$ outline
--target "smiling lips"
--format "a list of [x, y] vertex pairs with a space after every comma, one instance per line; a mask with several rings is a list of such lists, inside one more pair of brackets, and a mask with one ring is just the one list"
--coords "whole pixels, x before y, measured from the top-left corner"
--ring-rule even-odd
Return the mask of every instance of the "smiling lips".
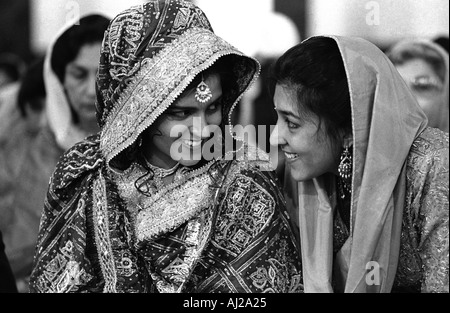
[[285, 151], [283, 151], [285, 155], [288, 160], [293, 160], [298, 158], [300, 156], [297, 154], [293, 153], [289, 153]]
[[201, 145], [202, 141], [203, 140], [182, 140], [183, 144], [189, 147], [197, 147]]

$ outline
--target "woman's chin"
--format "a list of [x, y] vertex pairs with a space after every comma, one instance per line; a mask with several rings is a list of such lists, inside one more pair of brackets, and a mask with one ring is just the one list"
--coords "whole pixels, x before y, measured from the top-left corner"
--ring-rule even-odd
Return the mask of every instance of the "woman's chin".
[[179, 161], [180, 165], [187, 167], [191, 167], [197, 165], [200, 161], [201, 160], [189, 159], [182, 159]]
[[311, 175], [309, 175], [303, 171], [295, 168], [290, 167], [290, 174], [292, 178], [293, 179], [298, 182], [306, 181], [307, 180], [311, 179]]

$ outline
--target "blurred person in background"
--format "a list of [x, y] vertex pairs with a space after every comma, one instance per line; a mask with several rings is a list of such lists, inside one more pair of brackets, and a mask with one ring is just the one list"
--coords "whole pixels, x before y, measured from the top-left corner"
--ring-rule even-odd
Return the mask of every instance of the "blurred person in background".
[[4, 247], [2, 233], [0, 229], [0, 293], [16, 293], [18, 292], [14, 276], [8, 259], [6, 255], [4, 250], [5, 246]]
[[[0, 148], [0, 228], [3, 234], [6, 252], [16, 279], [19, 292], [28, 292], [28, 279], [31, 272], [34, 253], [43, 205], [50, 177], [60, 156], [67, 148], [98, 130], [95, 117], [95, 82], [103, 37], [110, 19], [96, 13], [81, 17], [78, 24], [67, 25], [61, 29], [45, 55], [43, 76], [45, 89], [39, 88], [42, 67], [36, 66], [36, 71], [24, 80], [16, 100], [20, 112], [31, 117], [33, 113], [44, 110], [43, 114], [38, 114], [37, 123], [29, 122], [33, 131], [22, 131], [28, 128], [23, 127], [1, 143]], [[41, 107], [44, 94], [45, 98], [44, 108]]]
[[[13, 111], [17, 109], [16, 103], [18, 90], [19, 90], [24, 73], [28, 66], [16, 55], [9, 53], [2, 53], [0, 56], [0, 130], [3, 130], [10, 126], [10, 116]], [[7, 135], [0, 131], [0, 138]]]
[[0, 108], [0, 147], [10, 142], [18, 145], [20, 144], [18, 140], [22, 139], [26, 136], [33, 136], [40, 130], [43, 125], [44, 118], [45, 90], [43, 75], [43, 71], [44, 57], [38, 59], [29, 65], [24, 74], [14, 89], [9, 89], [8, 92], [0, 92], [0, 100], [3, 104]]
[[420, 105], [428, 117], [428, 125], [449, 132], [449, 53], [439, 45], [429, 40], [421, 39], [403, 40], [392, 46], [386, 53], [412, 91]]
[[26, 66], [23, 60], [19, 57], [14, 54], [10, 53], [2, 53], [0, 56], [0, 89], [10, 84], [18, 81], [23, 73]]

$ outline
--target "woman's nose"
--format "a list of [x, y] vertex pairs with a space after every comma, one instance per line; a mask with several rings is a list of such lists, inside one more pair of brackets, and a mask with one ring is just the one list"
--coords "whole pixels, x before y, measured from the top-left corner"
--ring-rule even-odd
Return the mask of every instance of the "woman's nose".
[[86, 85], [86, 94], [88, 97], [95, 98], [96, 94], [95, 90], [96, 78], [96, 74], [94, 73], [92, 74], [90, 74], [85, 83]]
[[287, 142], [283, 134], [283, 131], [281, 127], [277, 124], [274, 128], [271, 134], [270, 135], [269, 141], [272, 146], [282, 146], [286, 144], [287, 144]]
[[206, 118], [204, 115], [198, 115], [193, 117], [192, 126], [191, 124], [190, 131], [194, 138], [199, 139], [204, 139], [210, 137], [210, 130], [208, 126], [209, 126]]
[[276, 146], [281, 145], [285, 143], [284, 139], [280, 137], [280, 135], [279, 128], [278, 123], [274, 128], [271, 134], [270, 135], [269, 141], [272, 146]]

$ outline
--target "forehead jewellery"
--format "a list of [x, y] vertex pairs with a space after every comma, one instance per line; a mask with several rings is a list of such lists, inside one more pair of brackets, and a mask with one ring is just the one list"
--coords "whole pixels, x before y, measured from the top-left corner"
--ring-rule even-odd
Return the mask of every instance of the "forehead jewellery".
[[211, 99], [212, 97], [212, 93], [209, 87], [204, 81], [203, 75], [202, 74], [202, 79], [200, 83], [198, 85], [196, 89], [195, 96], [196, 100], [200, 102], [200, 103], [204, 103]]

